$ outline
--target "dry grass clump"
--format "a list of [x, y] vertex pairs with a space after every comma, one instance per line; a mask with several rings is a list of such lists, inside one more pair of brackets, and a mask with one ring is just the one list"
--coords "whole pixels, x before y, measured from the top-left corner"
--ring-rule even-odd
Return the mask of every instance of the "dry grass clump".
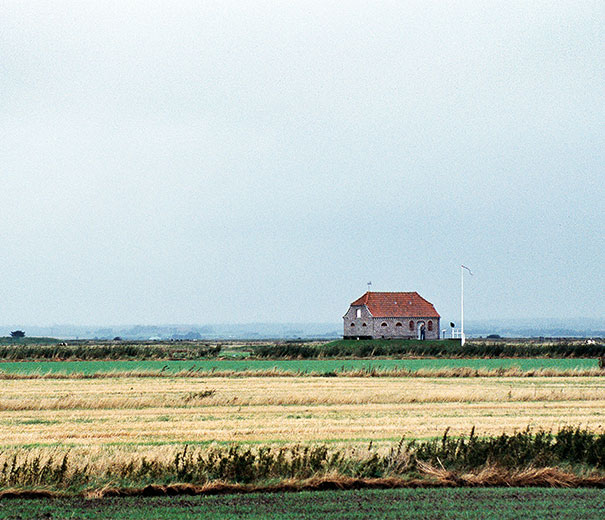
[[509, 469], [494, 465], [488, 465], [475, 471], [461, 473], [453, 471], [449, 471], [444, 468], [437, 468], [427, 463], [419, 461], [418, 468], [423, 474], [436, 480], [443, 485], [461, 487], [592, 487], [605, 488], [605, 476], [599, 475], [580, 476], [556, 467], [530, 467], [519, 469]]

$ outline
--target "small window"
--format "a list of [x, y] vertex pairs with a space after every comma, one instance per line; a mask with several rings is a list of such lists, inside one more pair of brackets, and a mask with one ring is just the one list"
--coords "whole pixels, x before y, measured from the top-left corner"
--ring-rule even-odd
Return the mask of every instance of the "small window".
[[387, 323], [386, 322], [382, 322], [381, 325], [381, 327], [387, 327]]
[[365, 322], [364, 324], [363, 322], [362, 327], [366, 327], [367, 326]]
[[355, 327], [355, 323], [351, 323], [350, 327], [351, 325], [351, 327]]
[[357, 309], [356, 313], [356, 317], [359, 318], [361, 317], [361, 309]]
[[428, 331], [432, 331], [433, 329], [433, 323], [430, 319], [428, 322]]
[[411, 320], [410, 319], [409, 325], [409, 329], [413, 331], [414, 329], [414, 322]]
[[395, 326], [398, 327], [402, 327], [402, 323], [401, 322], [397, 322]]

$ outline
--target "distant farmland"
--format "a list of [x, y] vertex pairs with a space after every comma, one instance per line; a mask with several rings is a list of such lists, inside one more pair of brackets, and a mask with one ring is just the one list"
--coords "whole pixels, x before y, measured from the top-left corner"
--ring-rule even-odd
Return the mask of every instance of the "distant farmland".
[[[36, 360], [0, 362], [0, 498], [35, 493], [49, 497], [96, 497], [189, 494], [326, 489], [364, 489], [368, 487], [553, 486], [579, 488], [605, 486], [605, 432], [603, 428], [605, 373], [596, 357], [482, 358], [404, 358], [256, 359], [244, 356], [254, 352], [250, 346], [186, 345], [117, 345], [114, 352], [131, 358], [110, 360], [91, 356], [104, 355], [108, 346], [83, 344], [44, 351], [34, 345], [30, 354], [45, 354]], [[184, 354], [191, 359], [136, 359], [135, 355]], [[338, 499], [332, 499], [335, 515], [341, 512]], [[61, 362], [59, 353], [75, 356]], [[15, 352], [7, 345], [5, 359]], [[447, 496], [443, 490], [435, 490], [434, 496]]]

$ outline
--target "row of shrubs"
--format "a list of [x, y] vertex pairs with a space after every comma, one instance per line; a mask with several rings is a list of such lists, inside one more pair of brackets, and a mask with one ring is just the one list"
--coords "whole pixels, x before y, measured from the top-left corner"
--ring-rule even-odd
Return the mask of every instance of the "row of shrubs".
[[[427, 341], [411, 340], [345, 340], [316, 345], [297, 343], [270, 344], [251, 347], [254, 357], [268, 359], [303, 359], [324, 358], [419, 357], [470, 358], [477, 357], [532, 358], [541, 357], [564, 358], [592, 358], [605, 356], [605, 343], [585, 343], [569, 342], [551, 343], [543, 345], [530, 343], [475, 343], [469, 342], [462, 346], [458, 340]], [[58, 343], [56, 344], [26, 344], [0, 345], [0, 360], [72, 359], [83, 360], [108, 359], [172, 359], [189, 360], [218, 357], [222, 349], [221, 345], [195, 344], [180, 345], [125, 343], [113, 343], [93, 345], [82, 343]]]
[[343, 340], [320, 345], [292, 344], [265, 345], [254, 347], [253, 352], [256, 357], [276, 359], [280, 358], [297, 359], [353, 357], [357, 358], [380, 357], [405, 357], [409, 356], [428, 357], [489, 357], [522, 358], [550, 357], [555, 358], [589, 358], [605, 356], [605, 343], [586, 344], [567, 342], [545, 345], [526, 343], [475, 343], [467, 342], [463, 347], [458, 340], [427, 341], [407, 340]]
[[162, 345], [121, 344], [91, 345], [73, 344], [75, 345], [66, 344], [44, 345], [26, 345], [0, 346], [0, 359], [7, 360], [61, 359], [91, 360], [104, 359], [135, 359], [139, 360], [146, 359], [195, 359], [215, 357], [221, 353], [221, 345], [212, 346], [202, 345], [197, 346], [177, 347]]
[[172, 460], [134, 459], [127, 461], [116, 460], [104, 474], [96, 474], [93, 466], [82, 466], [68, 453], [52, 455], [44, 460], [38, 455], [31, 458], [16, 456], [1, 456], [4, 462], [0, 469], [0, 487], [46, 486], [59, 489], [74, 489], [89, 485], [101, 486], [109, 482], [127, 487], [151, 484], [189, 483], [200, 484], [215, 481], [234, 483], [256, 483], [279, 479], [304, 479], [323, 474], [334, 474], [360, 478], [403, 477], [417, 474], [420, 464], [425, 463], [453, 470], [474, 470], [489, 466], [516, 469], [562, 466], [602, 473], [605, 466], [605, 434], [599, 434], [576, 428], [566, 427], [555, 433], [543, 431], [532, 433], [528, 430], [516, 434], [482, 438], [475, 436], [473, 431], [468, 437], [450, 438], [446, 432], [441, 439], [435, 440], [400, 442], [388, 452], [373, 449], [371, 442], [367, 450], [345, 451], [321, 445], [313, 446], [244, 447], [237, 445], [204, 449], [185, 446], [177, 452]]

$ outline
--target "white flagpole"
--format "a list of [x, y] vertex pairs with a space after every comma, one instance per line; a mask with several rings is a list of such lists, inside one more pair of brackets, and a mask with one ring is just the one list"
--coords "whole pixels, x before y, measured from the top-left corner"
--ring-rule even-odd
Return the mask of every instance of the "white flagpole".
[[461, 346], [464, 346], [465, 342], [464, 327], [464, 270], [462, 264], [461, 267]]
[[464, 323], [464, 270], [466, 269], [472, 277], [472, 271], [467, 267], [461, 264], [461, 346], [464, 346], [465, 342]]

